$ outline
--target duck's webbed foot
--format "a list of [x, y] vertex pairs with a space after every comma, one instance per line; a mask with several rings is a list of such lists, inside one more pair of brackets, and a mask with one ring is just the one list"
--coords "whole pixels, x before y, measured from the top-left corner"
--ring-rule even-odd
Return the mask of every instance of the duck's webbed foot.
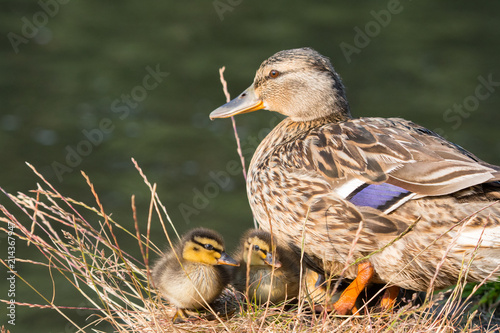
[[381, 308], [384, 310], [390, 310], [394, 308], [396, 301], [397, 297], [399, 294], [400, 288], [397, 286], [389, 286], [385, 291], [382, 297], [381, 302]]
[[368, 262], [363, 262], [358, 265], [358, 272], [357, 276], [353, 282], [344, 290], [337, 302], [328, 304], [328, 303], [324, 306], [316, 306], [315, 309], [317, 311], [328, 311], [326, 312], [334, 311], [338, 314], [343, 315], [350, 313], [357, 312], [355, 305], [357, 299], [359, 295], [362, 291], [370, 282], [374, 274], [374, 270], [372, 265]]
[[184, 309], [178, 308], [175, 315], [174, 314], [173, 320], [172, 318], [173, 323], [180, 323], [188, 321], [191, 318], [193, 318], [193, 316], [189, 315], [186, 309]]

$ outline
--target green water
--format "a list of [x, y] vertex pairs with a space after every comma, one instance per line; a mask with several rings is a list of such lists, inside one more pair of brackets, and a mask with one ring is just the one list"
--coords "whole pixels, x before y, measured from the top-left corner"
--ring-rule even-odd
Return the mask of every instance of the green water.
[[[0, 45], [0, 149], [1, 153], [0, 186], [11, 193], [33, 189], [39, 180], [23, 162], [30, 162], [64, 195], [95, 205], [89, 190], [79, 171], [84, 170], [94, 183], [107, 213], [127, 227], [132, 227], [131, 195], [136, 194], [139, 220], [145, 224], [150, 193], [130, 161], [135, 158], [151, 181], [158, 183], [158, 192], [180, 232], [201, 225], [220, 230], [231, 249], [242, 231], [252, 226], [243, 177], [235, 172], [227, 179], [229, 161], [238, 161], [230, 120], [209, 121], [208, 113], [224, 102], [217, 69], [225, 64], [229, 90], [234, 96], [251, 84], [257, 66], [267, 57], [281, 49], [309, 46], [330, 57], [344, 81], [354, 116], [400, 116], [434, 129], [489, 162], [500, 164], [500, 142], [497, 129], [500, 118], [500, 86], [484, 87], [483, 80], [500, 82], [500, 2], [477, 3], [461, 1], [363, 1], [351, 2], [245, 1], [237, 0], [174, 2], [102, 1], [33, 1], [3, 0], [0, 21], [3, 38]], [[60, 316], [52, 310], [17, 308], [15, 332], [56, 332], [71, 331]], [[275, 122], [277, 115], [262, 111], [236, 118], [240, 136], [246, 148], [253, 148], [260, 131]], [[52, 288], [46, 271], [19, 264], [23, 276], [51, 296]], [[80, 305], [83, 301], [63, 281], [58, 281], [56, 302], [61, 305]], [[22, 283], [17, 283], [17, 302], [45, 303]], [[17, 253], [20, 257], [39, 258], [33, 248], [26, 249], [19, 241]], [[156, 244], [167, 244], [156, 224], [152, 239]], [[7, 299], [5, 278], [1, 274], [0, 299]], [[74, 320], [82, 323], [87, 314], [68, 312]], [[5, 322], [5, 305], [0, 305], [0, 324]], [[30, 26], [35, 24], [40, 25], [36, 37]], [[211, 198], [203, 200], [198, 193], [209, 193]], [[6, 249], [5, 238], [0, 238], [2, 251]], [[0, 203], [8, 204], [4, 195]], [[135, 243], [130, 252], [137, 253]]]

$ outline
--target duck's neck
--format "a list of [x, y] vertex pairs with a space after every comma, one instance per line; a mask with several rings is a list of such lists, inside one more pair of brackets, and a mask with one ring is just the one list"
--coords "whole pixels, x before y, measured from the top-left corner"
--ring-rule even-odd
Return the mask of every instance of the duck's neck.
[[338, 122], [347, 120], [351, 118], [350, 110], [348, 102], [343, 95], [341, 96], [330, 97], [328, 101], [321, 100], [321, 102], [309, 104], [306, 109], [298, 105], [295, 108], [291, 110], [287, 110], [286, 115], [289, 115], [290, 119], [295, 122], [314, 122], [323, 120], [329, 122]]
[[[306, 121], [295, 121], [291, 118], [287, 118], [280, 123], [275, 129], [283, 135], [287, 137], [294, 137], [315, 128], [331, 123], [337, 123], [346, 121], [352, 118], [350, 114], [348, 109], [346, 112], [336, 112], [323, 117], [321, 117]], [[278, 133], [274, 134], [278, 136]]]
[[337, 123], [346, 121], [352, 118], [349, 109], [346, 109], [341, 112], [336, 112], [323, 117], [316, 118], [306, 122], [309, 123], [309, 128], [313, 128], [316, 127], [321, 126], [328, 123]]

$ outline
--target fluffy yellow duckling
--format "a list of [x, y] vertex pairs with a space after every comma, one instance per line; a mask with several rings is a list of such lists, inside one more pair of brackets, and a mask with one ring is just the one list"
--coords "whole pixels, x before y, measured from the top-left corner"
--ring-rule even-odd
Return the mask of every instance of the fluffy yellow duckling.
[[[276, 239], [271, 237], [270, 233], [262, 230], [252, 229], [245, 233], [241, 240], [239, 248], [235, 256], [241, 265], [236, 270], [232, 285], [239, 291], [245, 293], [248, 285], [248, 293], [249, 297], [259, 303], [265, 302], [269, 299], [272, 303], [276, 303], [293, 298], [298, 296], [300, 279], [300, 259], [295, 253], [283, 246], [278, 245]], [[247, 271], [249, 268], [248, 280], [247, 284]]]
[[175, 323], [180, 316], [181, 320], [186, 317], [185, 309], [198, 309], [215, 300], [221, 293], [223, 289], [230, 281], [230, 274], [227, 268], [221, 265], [238, 266], [238, 262], [224, 252], [224, 242], [222, 238], [217, 232], [203, 228], [198, 228], [192, 230], [183, 236], [179, 243], [172, 250], [165, 252], [152, 269], [152, 276], [154, 284], [165, 298], [178, 309], [173, 319]]

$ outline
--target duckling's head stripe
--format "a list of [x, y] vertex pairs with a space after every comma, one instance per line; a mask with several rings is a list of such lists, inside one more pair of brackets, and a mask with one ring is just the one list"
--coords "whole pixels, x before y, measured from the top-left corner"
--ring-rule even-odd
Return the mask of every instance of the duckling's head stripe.
[[224, 248], [224, 242], [222, 237], [216, 232], [212, 230], [204, 228], [196, 228], [187, 233], [183, 238], [184, 242], [191, 241], [200, 245], [200, 243], [204, 244], [208, 243], [212, 244], [215, 248]]
[[207, 248], [206, 246], [209, 245], [213, 246], [209, 249], [220, 253], [223, 251], [223, 248], [221, 244], [214, 240], [209, 238], [200, 237], [196, 237], [191, 241], [194, 243], [200, 246], [200, 247]]

